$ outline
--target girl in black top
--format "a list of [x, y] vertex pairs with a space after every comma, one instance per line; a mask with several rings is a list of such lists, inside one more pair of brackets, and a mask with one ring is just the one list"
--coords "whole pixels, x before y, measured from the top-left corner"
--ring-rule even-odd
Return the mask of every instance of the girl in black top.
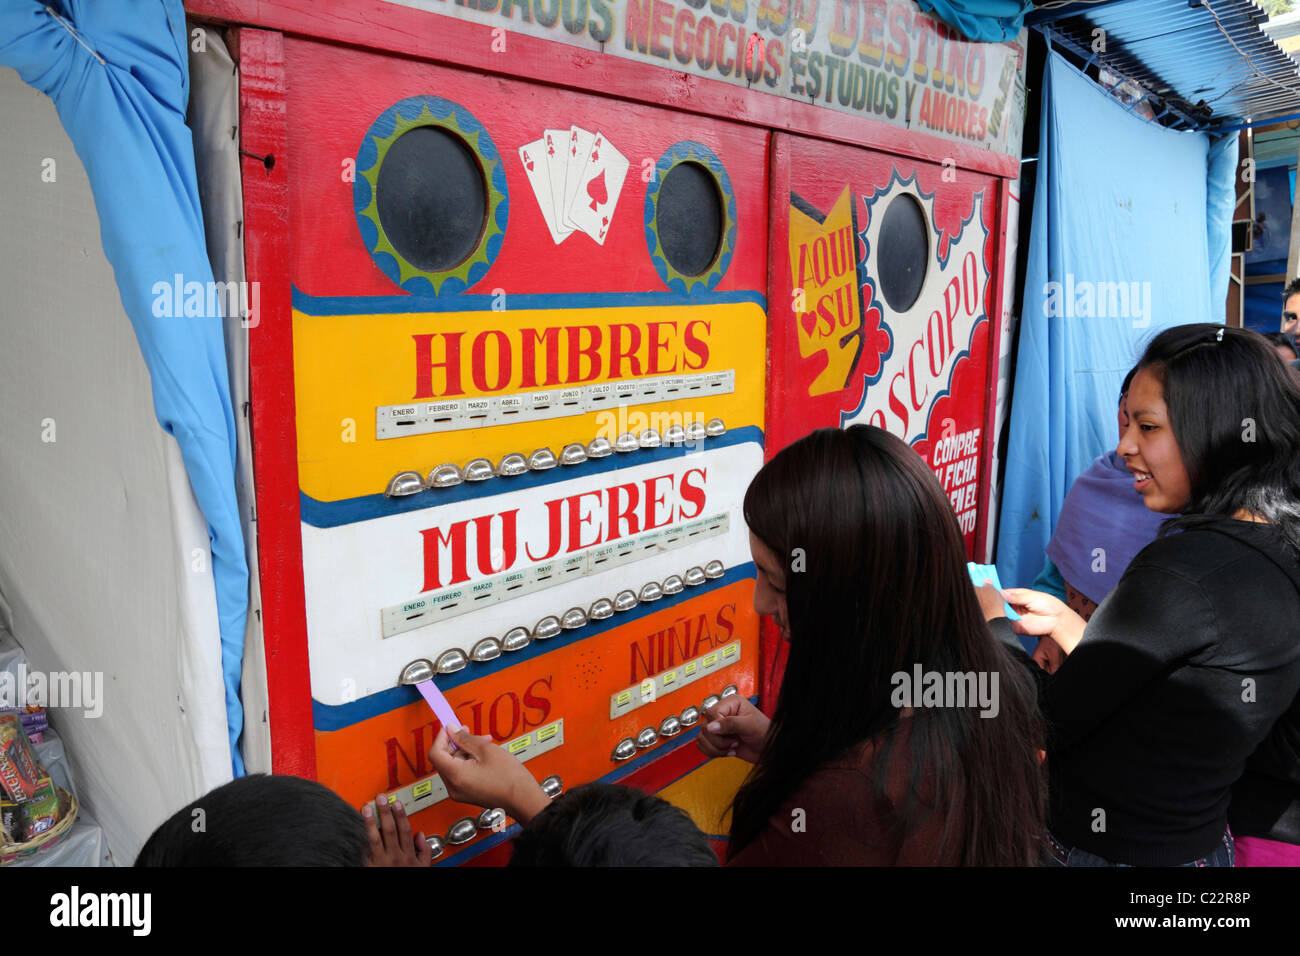
[[[1300, 688], [1300, 392], [1261, 336], [1209, 324], [1176, 327], [1157, 336], [1145, 352], [1129, 393], [1129, 422], [1118, 447], [1149, 509], [1184, 516], [1166, 522], [1158, 539], [1141, 552], [1087, 624], [1055, 597], [1017, 588], [1004, 593], [1023, 618], [1010, 627], [1020, 634], [1050, 635], [1069, 656], [1053, 677], [1038, 672], [1049, 733], [1049, 847], [1054, 861], [1066, 865], [1232, 865], [1232, 841], [1227, 826], [1231, 792], [1256, 747], [1274, 743], [1272, 767], [1287, 763], [1291, 781], [1296, 777], [1295, 753], [1277, 758], [1279, 733], [1273, 725], [1292, 705]], [[1002, 619], [993, 626], [1010, 645], [1018, 643]]]

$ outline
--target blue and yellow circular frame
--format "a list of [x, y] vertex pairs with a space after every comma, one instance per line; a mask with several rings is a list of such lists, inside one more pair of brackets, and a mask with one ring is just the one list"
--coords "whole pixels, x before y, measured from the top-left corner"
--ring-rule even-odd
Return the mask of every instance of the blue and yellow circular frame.
[[[736, 246], [737, 206], [734, 192], [726, 169], [711, 149], [696, 141], [682, 141], [669, 148], [657, 162], [651, 184], [647, 191], [644, 210], [644, 232], [652, 262], [661, 279], [671, 290], [687, 294], [713, 290], [727, 271]], [[660, 242], [657, 225], [658, 194], [669, 173], [676, 165], [692, 161], [704, 168], [712, 178], [722, 198], [722, 238], [718, 254], [706, 272], [693, 276], [681, 274], [669, 263]]]
[[[509, 203], [504, 164], [500, 154], [482, 122], [458, 104], [435, 96], [415, 96], [396, 102], [377, 118], [366, 133], [356, 158], [357, 177], [354, 183], [354, 209], [363, 242], [376, 264], [394, 283], [409, 293], [428, 296], [461, 293], [479, 281], [488, 271], [500, 251], [508, 221]], [[486, 223], [476, 247], [462, 263], [447, 271], [431, 272], [409, 262], [396, 250], [383, 229], [377, 206], [377, 179], [389, 147], [408, 130], [426, 126], [441, 127], [460, 139], [478, 161], [486, 188]]]

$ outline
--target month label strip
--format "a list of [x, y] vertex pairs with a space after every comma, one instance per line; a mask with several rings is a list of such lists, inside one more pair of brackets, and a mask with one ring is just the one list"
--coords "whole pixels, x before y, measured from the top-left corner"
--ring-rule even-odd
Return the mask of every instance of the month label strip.
[[376, 410], [376, 438], [380, 440], [413, 435], [453, 431], [581, 415], [609, 407], [630, 406], [698, 398], [706, 395], [734, 393], [735, 387], [735, 369], [691, 375], [630, 379], [564, 389], [538, 390], [513, 394], [380, 406]]
[[404, 603], [382, 608], [382, 636], [386, 638], [454, 618], [463, 614], [539, 591], [567, 581], [602, 572], [725, 534], [729, 531], [729, 514], [725, 512], [585, 550], [574, 555], [451, 588], [430, 592]]

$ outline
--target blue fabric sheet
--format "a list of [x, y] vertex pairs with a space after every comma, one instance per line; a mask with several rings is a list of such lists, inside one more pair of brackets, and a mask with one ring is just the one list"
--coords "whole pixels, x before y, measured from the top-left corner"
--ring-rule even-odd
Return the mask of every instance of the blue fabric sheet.
[[1025, 16], [1033, 10], [1033, 4], [1028, 0], [918, 0], [918, 5], [923, 11], [932, 12], [943, 21], [955, 27], [969, 39], [981, 42], [999, 42], [1014, 39], [1021, 30]]
[[1210, 144], [1208, 159], [1207, 186], [1207, 240], [1209, 260], [1210, 298], [1213, 303], [1225, 303], [1228, 292], [1231, 264], [1232, 222], [1236, 205], [1236, 182], [1238, 154], [1238, 135], [1233, 133], [1222, 135]]
[[189, 88], [185, 14], [180, 0], [50, 0], [51, 15], [44, 0], [0, 0], [0, 65], [13, 67], [24, 81], [51, 98], [87, 172], [101, 226], [102, 244], [151, 376], [152, 395], [159, 424], [176, 439], [210, 537], [234, 775], [244, 773], [237, 743], [243, 722], [239, 686], [247, 609], [248, 575], [235, 492], [236, 437], [220, 314], [170, 316], [154, 286], [174, 284], [176, 275], [209, 289], [213, 278], [206, 251], [190, 130], [185, 122]]
[[[1224, 286], [1221, 224], [1212, 241], [1207, 230], [1207, 204], [1218, 209], [1222, 201], [1216, 190], [1231, 186], [1231, 177], [1210, 175], [1210, 144], [1205, 134], [1173, 132], [1130, 113], [1055, 53], [1049, 53], [1043, 76], [1039, 173], [1034, 202], [1000, 520], [997, 568], [1008, 587], [1031, 583], [1043, 568], [1045, 550], [1070, 484], [1096, 457], [1117, 445], [1116, 399], [1124, 376], [1154, 334], [1172, 325], [1223, 320], [1223, 299], [1210, 291]], [[1216, 174], [1226, 162], [1226, 148], [1216, 160]]]

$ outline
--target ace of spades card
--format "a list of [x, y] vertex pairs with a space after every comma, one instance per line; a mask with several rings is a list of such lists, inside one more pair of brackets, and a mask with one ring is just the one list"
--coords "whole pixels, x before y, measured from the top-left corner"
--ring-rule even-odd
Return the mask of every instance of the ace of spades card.
[[600, 133], [596, 133], [586, 154], [586, 161], [566, 209], [566, 215], [569, 223], [586, 233], [599, 244], [603, 245], [613, 219], [615, 210], [629, 167], [629, 161]]

